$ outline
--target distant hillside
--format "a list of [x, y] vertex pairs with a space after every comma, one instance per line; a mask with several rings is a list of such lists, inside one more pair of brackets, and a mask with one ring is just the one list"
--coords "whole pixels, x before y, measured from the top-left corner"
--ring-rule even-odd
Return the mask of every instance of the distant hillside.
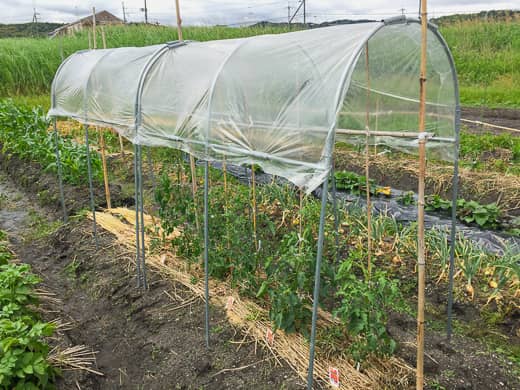
[[0, 38], [32, 37], [41, 36], [46, 36], [50, 32], [54, 30], [59, 27], [64, 25], [60, 23], [21, 23], [19, 24], [0, 24]]
[[482, 11], [478, 13], [468, 14], [456, 14], [444, 16], [437, 18], [432, 19], [431, 21], [439, 26], [446, 25], [458, 22], [469, 21], [494, 21], [501, 22], [520, 21], [520, 10], [492, 10], [490, 11]]
[[[374, 22], [375, 20], [362, 19], [358, 20], [342, 19], [340, 20], [328, 21], [320, 23], [307, 23], [305, 24], [297, 22], [291, 23], [292, 28], [296, 30], [308, 28], [326, 27], [329, 26], [345, 24], [354, 24], [359, 23]], [[255, 28], [278, 27], [287, 27], [287, 22], [282, 22], [278, 23], [266, 21], [262, 21], [250, 26]]]

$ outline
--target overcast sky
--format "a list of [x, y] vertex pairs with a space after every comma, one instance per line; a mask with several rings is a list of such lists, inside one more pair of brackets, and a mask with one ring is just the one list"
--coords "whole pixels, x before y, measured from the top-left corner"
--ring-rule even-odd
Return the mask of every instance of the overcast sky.
[[[233, 24], [239, 25], [264, 20], [280, 22], [287, 20], [288, 8], [294, 13], [299, 4], [299, 0], [180, 0], [183, 23], [194, 25]], [[122, 4], [121, 0], [89, 1], [67, 0], [0, 0], [0, 23], [10, 23], [31, 22], [35, 8], [40, 21], [51, 22], [71, 22], [90, 13], [93, 5], [97, 11], [105, 9], [122, 18]], [[419, 0], [398, 0], [394, 1], [382, 0], [349, 1], [333, 0], [307, 0], [307, 21], [314, 22], [339, 19], [378, 19], [402, 13], [402, 7], [409, 16], [417, 16]], [[428, 10], [431, 17], [455, 13], [463, 13], [497, 9], [520, 9], [520, 0], [510, 1], [460, 0], [429, 0]], [[175, 18], [174, 0], [147, 0], [149, 21], [164, 24], [174, 24]], [[128, 21], [138, 22], [144, 20], [144, 14], [141, 10], [144, 6], [144, 0], [124, 0]], [[294, 19], [301, 22], [301, 16]]]

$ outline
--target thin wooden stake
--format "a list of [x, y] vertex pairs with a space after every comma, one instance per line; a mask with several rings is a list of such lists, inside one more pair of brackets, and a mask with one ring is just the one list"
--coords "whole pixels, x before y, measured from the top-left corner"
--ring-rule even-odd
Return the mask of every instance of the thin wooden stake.
[[[418, 301], [417, 324], [417, 367], [416, 390], [422, 390], [424, 386], [424, 317], [425, 295], [425, 248], [424, 225], [424, 208], [425, 186], [426, 160], [426, 137], [419, 136], [419, 166], [418, 189], [418, 251], [417, 255], [418, 261]], [[421, 52], [420, 75], [420, 94], [419, 117], [419, 134], [424, 133], [425, 129], [426, 76], [427, 46], [427, 0], [421, 0]]]
[[105, 145], [104, 134], [104, 130], [100, 128], [99, 132], [100, 140], [101, 155], [102, 161], [102, 165], [104, 180], [105, 194], [106, 198], [107, 208], [111, 209], [111, 198], [109, 184], [107, 165], [106, 156]]
[[[104, 129], [100, 129], [97, 127], [94, 128], [98, 131], [99, 138], [99, 142], [101, 154], [102, 164], [104, 183], [105, 193], [107, 208], [111, 209], [111, 198], [109, 184], [107, 164], [106, 157], [106, 152], [104, 136]], [[93, 32], [93, 48], [96, 49], [96, 28], [95, 7], [92, 8], [93, 16], [92, 14]], [[106, 42], [103, 28], [101, 28], [102, 40], [103, 44], [103, 48], [106, 49]]]
[[175, 1], [176, 11], [177, 25], [178, 35], [178, 39], [179, 41], [183, 41], [182, 27], [182, 21], [180, 13], [180, 9], [179, 0], [177, 0]]
[[106, 42], [106, 38], [104, 28], [102, 25], [100, 28], [101, 29], [101, 33], [102, 39], [103, 49], [106, 49], [107, 47]]
[[[103, 26], [101, 26], [101, 33], [102, 39], [103, 49], [107, 49], [106, 38], [105, 31]], [[123, 158], [124, 156], [124, 151], [123, 136], [122, 138], [121, 134], [117, 133], [119, 139], [120, 149], [120, 153]]]
[[198, 212], [196, 193], [197, 193], [196, 172], [195, 161], [194, 157], [190, 154], [190, 166], [191, 174], [192, 192], [193, 200], [195, 207], [195, 219], [196, 227], [197, 231], [200, 231], [199, 217]]
[[224, 155], [222, 165], [223, 172], [224, 192], [224, 208], [226, 215], [226, 237], [228, 251], [231, 248], [229, 231], [228, 214], [228, 203], [227, 182], [227, 168], [226, 159]]
[[366, 191], [367, 213], [367, 267], [368, 277], [370, 278], [371, 274], [372, 240], [372, 227], [371, 223], [372, 217], [370, 187], [370, 180], [369, 176], [370, 172], [369, 168], [370, 160], [369, 142], [370, 134], [370, 84], [369, 61], [369, 47], [367, 41], [365, 49], [366, 71], [367, 88], [366, 93], [366, 138], [365, 161]]
[[300, 190], [299, 199], [299, 253], [301, 254], [303, 247], [303, 241], [302, 237], [303, 231], [303, 222], [302, 224], [303, 217], [302, 219], [303, 214], [302, 212], [303, 206], [304, 192], [301, 188]]
[[92, 19], [93, 37], [93, 49], [95, 49], [97, 48], [96, 31], [96, 18], [95, 7], [92, 7]]
[[[190, 154], [189, 156], [190, 162], [190, 167], [191, 175], [193, 200], [196, 202], [196, 194], [197, 190], [196, 177], [195, 161], [194, 157]], [[180, 11], [180, 7], [179, 0], [175, 0], [176, 11], [177, 27], [178, 35], [178, 39], [181, 43], [183, 41], [182, 26], [182, 21]], [[195, 211], [196, 226], [198, 231], [199, 231], [198, 213], [198, 209], [196, 206]]]
[[92, 43], [91, 34], [90, 30], [87, 31], [88, 39], [88, 47], [90, 51], [92, 48]]
[[251, 168], [252, 190], [252, 208], [253, 230], [253, 237], [256, 251], [258, 252], [259, 248], [257, 237], [257, 226], [256, 215], [257, 215], [256, 192], [255, 168], [253, 164], [252, 163]]
[[119, 134], [118, 133], [120, 148], [120, 154], [123, 158], [125, 155], [124, 148], [123, 137]]
[[[376, 107], [375, 126], [375, 130], [376, 132], [379, 131], [378, 123], [379, 113], [379, 104], [380, 100], [378, 95], [376, 98]], [[374, 145], [374, 156], [377, 156], [377, 142], [375, 142]]]
[[[223, 174], [224, 193], [225, 194], [227, 194], [227, 167], [226, 160], [225, 156], [224, 156], [222, 164]], [[224, 199], [227, 201], [227, 198]]]

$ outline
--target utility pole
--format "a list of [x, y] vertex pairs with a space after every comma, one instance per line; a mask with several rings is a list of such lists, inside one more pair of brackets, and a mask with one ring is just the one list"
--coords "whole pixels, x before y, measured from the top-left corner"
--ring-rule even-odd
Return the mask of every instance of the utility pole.
[[290, 28], [291, 18], [291, 11], [290, 4], [289, 0], [288, 0], [288, 4], [287, 8], [288, 12], [288, 25]]
[[120, 4], [122, 4], [123, 20], [124, 24], [128, 23], [127, 22], [126, 17], [126, 13], [124, 1]]
[[302, 0], [303, 2], [303, 22], [305, 26], [306, 23], [306, 0]]
[[37, 35], [38, 31], [37, 30], [38, 17], [40, 14], [36, 12], [36, 10], [37, 9], [33, 8], [33, 12], [32, 25], [33, 36]]
[[[296, 9], [294, 13], [289, 19], [289, 24], [292, 22], [302, 7], [303, 7], [303, 22], [305, 25], [306, 21], [306, 0], [300, 0], [300, 4], [299, 5]], [[290, 15], [290, 10], [289, 13]]]
[[405, 13], [406, 9], [405, 8], [401, 8], [400, 10], [402, 14], [402, 16], [405, 16]]
[[147, 6], [147, 2], [148, 1], [144, 0], [144, 8], [145, 20], [145, 24], [148, 24], [148, 17]]

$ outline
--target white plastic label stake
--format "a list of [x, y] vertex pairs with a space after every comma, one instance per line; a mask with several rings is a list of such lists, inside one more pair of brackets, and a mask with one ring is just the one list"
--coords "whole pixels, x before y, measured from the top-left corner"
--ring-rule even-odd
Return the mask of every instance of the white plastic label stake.
[[339, 388], [340, 384], [339, 377], [339, 371], [338, 369], [333, 367], [329, 367], [329, 381], [331, 386], [335, 388]]
[[271, 347], [274, 343], [274, 334], [271, 329], [267, 329], [266, 332], [266, 340], [267, 342]]
[[227, 310], [231, 310], [231, 309], [233, 305], [235, 300], [233, 296], [229, 296], [226, 303], [225, 308]]

